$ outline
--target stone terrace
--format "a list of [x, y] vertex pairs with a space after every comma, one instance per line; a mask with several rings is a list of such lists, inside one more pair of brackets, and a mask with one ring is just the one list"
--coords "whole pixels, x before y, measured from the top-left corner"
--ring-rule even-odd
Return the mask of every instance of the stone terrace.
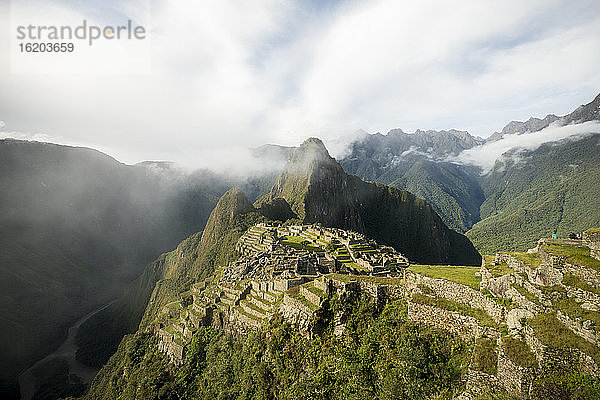
[[[459, 398], [474, 398], [484, 390], [503, 390], [519, 398], [526, 398], [534, 378], [549, 365], [570, 366], [599, 377], [600, 345], [600, 262], [592, 257], [592, 249], [582, 244], [587, 242], [543, 241], [527, 253], [502, 253], [484, 257], [481, 268], [450, 266], [417, 266], [399, 269], [400, 274], [378, 277], [376, 268], [354, 268], [351, 263], [371, 258], [376, 265], [384, 268], [387, 263], [406, 266], [401, 255], [355, 233], [310, 226], [279, 227], [258, 225], [245, 234], [238, 244], [238, 251], [245, 256], [221, 269], [220, 280], [213, 283], [196, 282], [182, 297], [182, 301], [166, 305], [154, 330], [159, 338], [159, 346], [176, 365], [185, 357], [185, 344], [200, 324], [217, 326], [236, 332], [244, 332], [260, 328], [273, 314], [278, 313], [304, 333], [311, 336], [316, 313], [335, 295], [341, 298], [352, 292], [365, 294], [381, 305], [398, 298], [407, 301], [409, 319], [453, 332], [474, 345], [473, 358], [466, 379], [467, 390]], [[490, 343], [498, 365], [494, 371], [484, 371], [473, 361], [481, 343]], [[341, 335], [345, 332], [344, 315], [334, 315], [334, 334]], [[358, 276], [347, 272], [362, 272]]]

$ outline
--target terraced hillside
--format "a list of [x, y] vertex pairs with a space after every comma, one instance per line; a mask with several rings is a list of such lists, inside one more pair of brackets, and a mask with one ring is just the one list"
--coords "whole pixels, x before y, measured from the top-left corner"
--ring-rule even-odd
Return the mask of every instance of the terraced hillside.
[[[283, 318], [302, 334], [312, 337], [330, 328], [335, 337], [343, 337], [348, 325], [347, 315], [339, 311], [326, 318], [331, 306], [352, 296], [364, 296], [380, 306], [399, 301], [405, 304], [408, 321], [448, 331], [468, 345], [469, 360], [463, 371], [462, 388], [457, 398], [473, 398], [501, 393], [521, 398], [548, 390], [549, 381], [557, 381], [557, 375], [567, 371], [586, 382], [579, 390], [590, 391], [600, 383], [600, 262], [592, 251], [600, 242], [592, 229], [580, 240], [540, 240], [537, 247], [525, 253], [500, 253], [484, 257], [481, 267], [404, 264], [383, 274], [353, 269], [345, 259], [359, 252], [370, 254], [382, 251], [376, 242], [365, 240], [332, 246], [332, 232], [313, 226], [272, 226], [262, 222], [248, 230], [238, 242], [237, 247], [244, 255], [233, 263], [218, 269], [214, 276], [194, 284], [190, 290], [180, 294], [180, 300], [165, 306], [154, 322], [152, 330], [158, 339], [158, 347], [174, 365], [185, 365], [195, 332], [211, 325], [235, 334], [264, 330], [272, 319]], [[298, 268], [305, 254], [313, 254], [311, 269]], [[337, 238], [352, 237], [354, 233], [335, 230]], [[287, 249], [286, 257], [279, 259], [281, 247]]]

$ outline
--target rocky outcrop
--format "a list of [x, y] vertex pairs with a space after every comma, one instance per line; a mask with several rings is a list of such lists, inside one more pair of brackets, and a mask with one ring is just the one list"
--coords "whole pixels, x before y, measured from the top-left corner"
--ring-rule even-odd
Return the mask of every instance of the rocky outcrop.
[[583, 241], [585, 245], [589, 247], [591, 251], [590, 254], [593, 257], [600, 260], [600, 229], [589, 229], [583, 233]]
[[506, 253], [498, 253], [496, 256], [496, 262], [501, 263], [505, 263], [510, 267], [514, 269], [516, 273], [526, 274], [530, 282], [543, 286], [553, 286], [558, 285], [562, 282], [563, 274], [558, 267], [562, 267], [564, 264], [564, 259], [551, 255], [547, 255], [544, 259], [542, 255], [539, 256], [542, 260], [546, 259], [546, 262], [542, 262], [538, 268], [535, 268], [518, 259], [510, 254]]

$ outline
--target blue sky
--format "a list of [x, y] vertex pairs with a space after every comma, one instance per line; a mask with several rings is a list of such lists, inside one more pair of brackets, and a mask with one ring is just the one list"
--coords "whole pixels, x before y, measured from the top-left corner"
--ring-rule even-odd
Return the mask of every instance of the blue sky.
[[[11, 74], [7, 56], [0, 60], [0, 136], [44, 139], [99, 148], [128, 163], [148, 159], [166, 159], [197, 165], [218, 163], [235, 149], [267, 143], [297, 144], [310, 135], [329, 141], [351, 137], [359, 128], [372, 133], [399, 128], [409, 132], [419, 129], [460, 129], [484, 137], [502, 128], [508, 122], [551, 113], [564, 115], [579, 105], [591, 101], [600, 90], [600, 2], [579, 0], [477, 1], [316, 1], [153, 1], [149, 19], [142, 11], [151, 3], [135, 0], [92, 2], [57, 0], [42, 2], [50, 9], [46, 15], [58, 18], [64, 14], [102, 22], [126, 17], [147, 22], [152, 50], [150, 73], [106, 74]], [[10, 51], [9, 4], [5, 2], [0, 3], [0, 52], [6, 54]]]

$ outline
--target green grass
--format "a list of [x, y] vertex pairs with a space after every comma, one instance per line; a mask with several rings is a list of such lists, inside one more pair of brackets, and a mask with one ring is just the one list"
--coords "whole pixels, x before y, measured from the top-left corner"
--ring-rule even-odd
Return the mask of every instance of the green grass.
[[593, 293], [600, 295], [600, 290], [592, 286], [585, 281], [581, 279], [570, 273], [566, 273], [563, 277], [563, 284], [569, 286], [577, 288]]
[[559, 321], [554, 313], [548, 313], [544, 314], [540, 314], [531, 319], [527, 320], [527, 324], [533, 328], [538, 339], [544, 344], [548, 346], [561, 349], [564, 348], [576, 348], [591, 356], [596, 363], [600, 363], [600, 348], [588, 342], [568, 329]]
[[463, 266], [430, 265], [429, 265], [412, 265], [407, 269], [412, 272], [434, 278], [444, 279], [465, 285], [479, 291], [479, 285], [481, 281], [481, 277], [474, 275], [479, 272], [479, 267]]
[[173, 337], [173, 341], [177, 344], [178, 344], [183, 347], [184, 347], [186, 343], [185, 342], [180, 336], [176, 335]]
[[534, 253], [518, 252], [511, 252], [510, 255], [530, 266], [536, 268], [540, 266], [541, 264], [541, 259], [538, 255]]
[[311, 282], [308, 283], [303, 285], [302, 286], [312, 293], [322, 298], [328, 297], [327, 296], [327, 294], [322, 290], [314, 286], [315, 285]]
[[264, 313], [265, 311], [265, 310], [252, 303], [248, 300], [243, 300], [241, 301], [245, 303], [244, 304], [255, 311], [259, 312], [260, 313]]
[[559, 310], [573, 319], [577, 318], [581, 318], [583, 320], [589, 320], [593, 321], [596, 327], [600, 327], [600, 312], [594, 311], [590, 311], [582, 308], [574, 299], [570, 298], [566, 298], [554, 302], [553, 304], [555, 308]]
[[434, 289], [433, 291], [430, 287], [423, 284], [417, 284], [418, 288], [420, 289], [423, 294], [428, 294], [432, 295], [435, 294]]
[[176, 334], [176, 332], [173, 326], [172, 325], [168, 325], [164, 327], [164, 330], [169, 333], [172, 334]]
[[248, 295], [250, 296], [247, 296], [257, 300], [258, 301], [262, 304], [267, 308], [271, 306], [273, 304], [267, 300], [257, 296]]
[[597, 271], [600, 271], [600, 260], [593, 259], [590, 255], [590, 251], [589, 247], [559, 244], [544, 244], [542, 248], [544, 251], [557, 256], [566, 257], [566, 261], [571, 264], [579, 265], [591, 268]]
[[586, 232], [591, 234], [594, 233], [600, 233], [600, 228], [589, 228], [591, 229], [587, 229]]
[[330, 273], [332, 274], [327, 274], [326, 277], [340, 281], [344, 283], [348, 283], [352, 281], [356, 281], [358, 277], [359, 276], [353, 275]]
[[494, 375], [497, 373], [498, 359], [495, 342], [491, 339], [482, 337], [476, 340], [471, 366], [476, 370], [489, 374]]
[[166, 308], [177, 311], [182, 310], [183, 308], [180, 301], [175, 301], [165, 305]]
[[506, 336], [508, 337], [503, 338], [502, 345], [503, 351], [507, 358], [511, 360], [515, 364], [525, 368], [529, 368], [533, 367], [538, 363], [534, 355], [528, 345], [524, 342], [522, 340], [516, 339], [510, 336]]
[[473, 317], [478, 320], [481, 325], [498, 328], [498, 324], [483, 310], [474, 308], [454, 301], [439, 297], [432, 297], [417, 293], [412, 293], [412, 301], [421, 304], [429, 305], [451, 311], [455, 311], [461, 314]]
[[560, 293], [565, 296], [566, 296], [567, 293], [565, 288], [561, 286], [556, 285], [554, 286], [548, 286], [534, 285], [544, 294], [552, 294], [550, 293], [556, 292]]
[[348, 261], [350, 262], [344, 262], [342, 263], [348, 267], [353, 268], [359, 271], [368, 271], [368, 269], [359, 265], [356, 262], [352, 261]]
[[537, 297], [522, 286], [517, 284], [513, 284], [513, 287], [522, 295], [529, 300], [537, 304], [540, 301]]
[[300, 250], [317, 251], [323, 251], [323, 249], [317, 246], [313, 243], [305, 243], [310, 241], [304, 238], [296, 236], [287, 236], [281, 240], [281, 243], [287, 246], [295, 248]]
[[257, 321], [262, 321], [261, 318], [258, 317], [254, 315], [250, 314], [245, 311], [240, 307], [237, 307], [236, 310], [239, 313], [247, 317]]
[[485, 266], [491, 273], [493, 277], [498, 277], [507, 274], [514, 273], [515, 271], [505, 263], [501, 263], [496, 265], [491, 264], [495, 261], [495, 255], [484, 255], [483, 257]]
[[494, 296], [487, 288], [485, 288], [480, 291], [485, 295], [485, 296], [493, 300], [501, 306], [505, 307], [509, 310], [516, 307], [516, 306], [512, 300], [507, 298], [499, 297]]

